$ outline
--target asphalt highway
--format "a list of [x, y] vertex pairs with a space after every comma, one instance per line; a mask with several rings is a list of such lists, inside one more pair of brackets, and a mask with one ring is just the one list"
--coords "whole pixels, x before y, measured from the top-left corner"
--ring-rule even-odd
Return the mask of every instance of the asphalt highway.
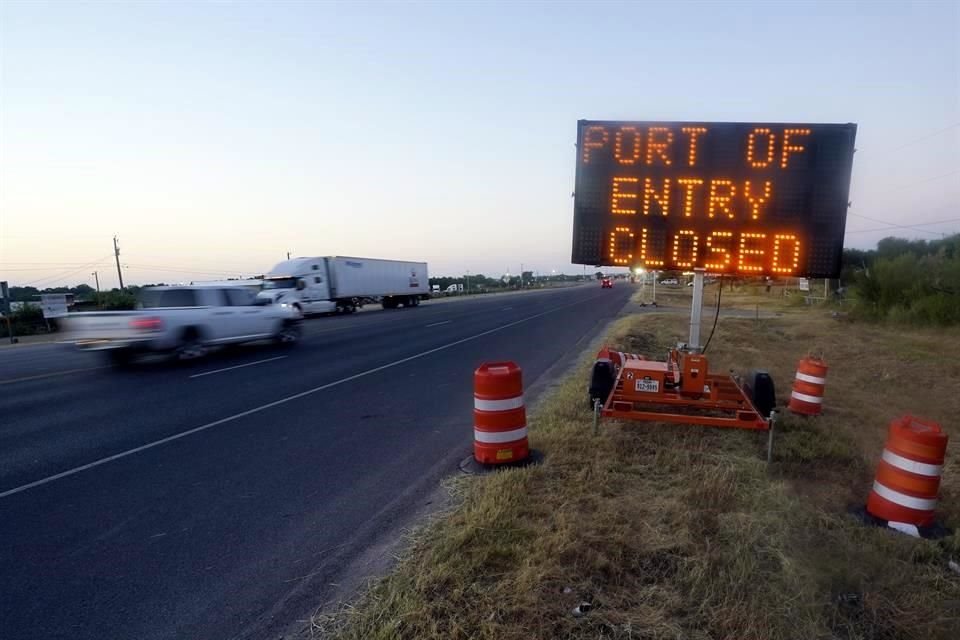
[[148, 363], [120, 372], [105, 367], [97, 354], [79, 353], [55, 343], [0, 349], [0, 639], [196, 638], [207, 640], [274, 637], [338, 594], [337, 586], [356, 578], [358, 568], [413, 521], [472, 446], [472, 372], [481, 362], [509, 359], [521, 364], [528, 390], [551, 367], [577, 351], [624, 307], [633, 288], [623, 285], [607, 290], [591, 286], [465, 300], [403, 309], [306, 320], [303, 341], [292, 348], [253, 345], [225, 351], [186, 365]]

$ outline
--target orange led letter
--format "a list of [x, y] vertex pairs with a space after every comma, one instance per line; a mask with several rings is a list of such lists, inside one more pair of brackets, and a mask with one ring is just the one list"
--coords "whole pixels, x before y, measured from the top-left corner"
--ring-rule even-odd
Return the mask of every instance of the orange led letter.
[[621, 185], [626, 184], [626, 185], [638, 183], [639, 179], [634, 177], [614, 177], [612, 182], [611, 203], [611, 213], [615, 215], [632, 215], [637, 213], [636, 209], [621, 206], [621, 200], [637, 199], [639, 194], [635, 191], [623, 191]]
[[679, 178], [678, 182], [684, 190], [683, 201], [683, 213], [684, 217], [691, 217], [693, 214], [693, 209], [694, 189], [698, 186], [703, 184], [703, 180], [698, 178]]
[[789, 154], [803, 152], [806, 148], [801, 145], [791, 145], [790, 136], [805, 136], [810, 135], [811, 130], [807, 129], [785, 129], [783, 136], [783, 144], [781, 164], [781, 168], [788, 168]]
[[[786, 274], [791, 274], [796, 273], [799, 266], [800, 258], [800, 243], [795, 234], [776, 234], [774, 238], [771, 270], [775, 273]], [[792, 255], [782, 259], [782, 264], [780, 255], [782, 243], [792, 243], [793, 247]]]
[[609, 138], [607, 130], [601, 126], [591, 126], [584, 129], [582, 140], [582, 160], [583, 164], [589, 164], [591, 153], [593, 149], [600, 149], [605, 146]]
[[[748, 135], [747, 154], [747, 161], [750, 166], [754, 168], [766, 168], [774, 159], [774, 149], [775, 137], [769, 128], [756, 128]], [[766, 136], [766, 150], [760, 153], [756, 148], [756, 136]]]
[[662, 192], [659, 193], [654, 190], [652, 183], [652, 179], [648, 177], [644, 182], [643, 209], [643, 215], [650, 215], [650, 200], [655, 200], [663, 217], [668, 215], [669, 202], [670, 178], [664, 178]]
[[[635, 127], [629, 126], [619, 128], [615, 136], [615, 157], [622, 165], [633, 165], [639, 160], [641, 153], [641, 134]], [[630, 147], [624, 155], [624, 142], [625, 132], [632, 141], [626, 146]]]
[[[674, 239], [672, 256], [673, 260], [673, 266], [680, 268], [692, 268], [697, 260], [698, 244], [698, 239], [694, 231], [690, 230], [679, 230]], [[685, 257], [681, 255], [681, 243], [686, 237], [690, 237], [690, 247], [689, 254]]]
[[761, 206], [764, 205], [771, 195], [772, 187], [771, 181], [764, 181], [763, 196], [751, 194], [751, 184], [749, 180], [744, 184], [744, 195], [750, 205], [752, 219], [757, 220], [760, 214]]
[[721, 246], [717, 246], [717, 239], [728, 239], [732, 237], [732, 232], [726, 231], [714, 231], [706, 239], [706, 246], [708, 254], [722, 254], [722, 262], [709, 262], [704, 264], [704, 268], [709, 271], [723, 272], [729, 270], [731, 263], [731, 257], [727, 247]]
[[747, 257], [755, 255], [760, 256], [765, 254], [765, 249], [752, 248], [748, 247], [749, 240], [763, 240], [767, 235], [763, 233], [756, 233], [746, 232], [741, 235], [740, 242], [739, 261], [738, 270], [744, 272], [763, 272], [763, 266], [758, 264], [753, 264], [749, 263]]
[[651, 127], [648, 131], [646, 161], [647, 166], [654, 164], [654, 154], [656, 153], [666, 166], [670, 166], [672, 162], [669, 156], [669, 151], [673, 141], [673, 133], [668, 127]]
[[688, 154], [688, 166], [694, 166], [696, 161], [698, 138], [701, 134], [705, 134], [708, 130], [704, 127], [682, 127], [681, 131], [690, 136]]
[[641, 232], [640, 255], [641, 263], [646, 267], [655, 267], [664, 265], [664, 260], [650, 257], [648, 253], [648, 230], [644, 227]]
[[709, 197], [708, 212], [708, 217], [713, 219], [717, 211], [727, 214], [730, 219], [734, 218], [734, 214], [730, 205], [732, 199], [735, 194], [735, 188], [730, 180], [722, 179], [711, 180]]
[[[627, 227], [616, 227], [609, 235], [609, 257], [614, 264], [623, 265], [629, 265], [633, 257], [632, 253], [634, 233]], [[626, 253], [626, 257], [618, 257], [618, 248], [623, 248], [624, 242], [624, 235], [629, 242]]]

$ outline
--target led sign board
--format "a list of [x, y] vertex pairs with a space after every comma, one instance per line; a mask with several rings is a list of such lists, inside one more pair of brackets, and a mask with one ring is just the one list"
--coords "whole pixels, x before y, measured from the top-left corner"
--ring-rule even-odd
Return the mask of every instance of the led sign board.
[[700, 266], [713, 273], [806, 277], [835, 277], [839, 276], [856, 130], [856, 124], [811, 124], [582, 121], [578, 121], [572, 263], [602, 266], [641, 267], [652, 270], [688, 270]]

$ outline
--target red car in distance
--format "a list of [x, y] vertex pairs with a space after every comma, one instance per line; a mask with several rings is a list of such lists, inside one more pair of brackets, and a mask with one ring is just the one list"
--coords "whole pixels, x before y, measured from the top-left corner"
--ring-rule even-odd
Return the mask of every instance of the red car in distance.
[[601, 288], [613, 288], [613, 280], [610, 278], [606, 278], [606, 277], [601, 279]]

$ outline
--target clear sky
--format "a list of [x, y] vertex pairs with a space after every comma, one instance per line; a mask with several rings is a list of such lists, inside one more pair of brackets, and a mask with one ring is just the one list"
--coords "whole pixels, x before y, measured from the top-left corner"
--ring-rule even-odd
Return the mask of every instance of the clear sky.
[[[262, 272], [287, 255], [341, 254], [429, 261], [434, 274], [501, 273], [520, 269], [581, 271], [570, 265], [574, 147], [577, 119], [625, 119], [858, 122], [847, 246], [868, 247], [889, 233], [872, 229], [960, 218], [960, 3], [622, 3], [421, 3], [197, 2], [0, 2], [0, 279], [43, 286], [89, 282], [98, 268], [102, 286], [116, 286], [111, 239], [118, 234], [128, 282], [182, 281]], [[890, 228], [898, 235], [929, 238], [960, 229], [956, 221], [915, 230]]]

